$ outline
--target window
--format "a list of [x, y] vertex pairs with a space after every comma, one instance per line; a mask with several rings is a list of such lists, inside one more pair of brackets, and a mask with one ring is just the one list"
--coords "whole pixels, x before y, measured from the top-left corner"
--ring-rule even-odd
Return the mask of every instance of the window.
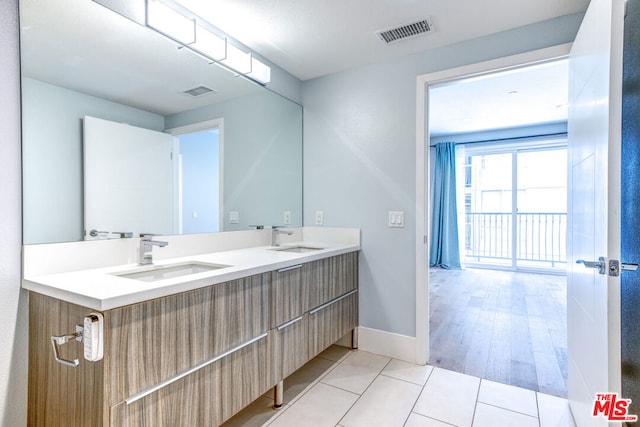
[[566, 263], [566, 219], [567, 203], [566, 199], [567, 165], [566, 148], [562, 145], [536, 145], [526, 144], [513, 149], [502, 146], [464, 147], [462, 173], [458, 174], [458, 190], [464, 197], [459, 210], [462, 236], [464, 260], [466, 264], [499, 266], [503, 268], [547, 269], [564, 270]]

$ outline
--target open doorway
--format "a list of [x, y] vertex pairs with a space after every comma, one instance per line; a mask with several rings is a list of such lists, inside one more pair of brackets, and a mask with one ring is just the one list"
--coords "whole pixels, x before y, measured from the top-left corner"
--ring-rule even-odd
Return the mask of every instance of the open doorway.
[[[448, 81], [428, 87], [428, 139], [431, 152], [429, 185], [436, 181], [439, 165], [435, 155], [437, 144], [448, 144], [455, 153], [455, 184], [430, 194], [448, 194], [456, 214], [441, 219], [437, 208], [427, 227], [454, 219], [455, 228], [438, 249], [439, 232], [432, 232], [430, 268], [428, 272], [430, 316], [428, 328], [430, 332], [428, 363], [490, 380], [566, 397], [566, 246], [566, 107], [568, 74], [566, 60], [558, 60]], [[456, 239], [459, 263], [438, 262], [439, 252], [448, 251]]]
[[174, 138], [174, 168], [177, 172], [175, 176], [174, 189], [176, 204], [176, 228], [180, 234], [205, 233], [222, 231], [223, 169], [223, 122], [221, 118], [167, 130]]

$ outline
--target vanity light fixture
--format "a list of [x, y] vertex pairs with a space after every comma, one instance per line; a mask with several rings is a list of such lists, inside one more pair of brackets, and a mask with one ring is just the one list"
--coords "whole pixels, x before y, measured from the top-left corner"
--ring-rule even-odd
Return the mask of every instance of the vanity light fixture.
[[196, 42], [196, 24], [195, 19], [190, 19], [167, 5], [161, 1], [157, 0], [147, 0], [146, 6], [146, 14], [145, 18], [147, 26], [159, 32], [175, 41], [184, 45], [188, 45]]
[[243, 74], [251, 73], [252, 68], [252, 56], [251, 52], [246, 52], [230, 43], [227, 43], [227, 57], [221, 61], [225, 65]]
[[226, 38], [221, 37], [211, 32], [198, 23], [195, 32], [195, 42], [189, 45], [188, 47], [204, 56], [208, 59], [212, 59], [217, 61], [225, 59], [227, 56], [227, 42]]
[[271, 76], [270, 67], [254, 57], [251, 51], [247, 52], [231, 43], [227, 39], [205, 28], [211, 24], [201, 25], [206, 22], [198, 17], [193, 18], [186, 15], [192, 15], [189, 11], [167, 0], [146, 0], [145, 25], [180, 44], [180, 48], [186, 48], [209, 61], [226, 69], [233, 73], [243, 75], [259, 83], [264, 84], [270, 82]]
[[261, 82], [266, 83], [270, 81], [271, 77], [271, 71], [270, 67], [253, 57], [251, 59], [251, 72], [247, 73], [247, 75]]

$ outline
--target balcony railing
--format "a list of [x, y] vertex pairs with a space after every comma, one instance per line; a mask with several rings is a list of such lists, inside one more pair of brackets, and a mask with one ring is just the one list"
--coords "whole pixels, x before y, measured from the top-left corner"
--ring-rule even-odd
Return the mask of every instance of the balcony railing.
[[[564, 267], [566, 260], [566, 213], [541, 213], [467, 213], [465, 217], [465, 261], [475, 263], [512, 264], [514, 244], [516, 251], [516, 264], [533, 267], [552, 268]], [[513, 238], [514, 231], [513, 222], [515, 217], [516, 225], [516, 239]]]

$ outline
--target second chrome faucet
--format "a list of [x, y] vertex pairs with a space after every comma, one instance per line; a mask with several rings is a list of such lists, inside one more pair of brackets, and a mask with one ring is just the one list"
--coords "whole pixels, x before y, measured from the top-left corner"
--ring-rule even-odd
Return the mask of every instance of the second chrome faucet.
[[286, 230], [282, 230], [279, 226], [272, 226], [272, 231], [271, 246], [279, 246], [278, 236], [281, 234], [292, 235], [293, 231]]

